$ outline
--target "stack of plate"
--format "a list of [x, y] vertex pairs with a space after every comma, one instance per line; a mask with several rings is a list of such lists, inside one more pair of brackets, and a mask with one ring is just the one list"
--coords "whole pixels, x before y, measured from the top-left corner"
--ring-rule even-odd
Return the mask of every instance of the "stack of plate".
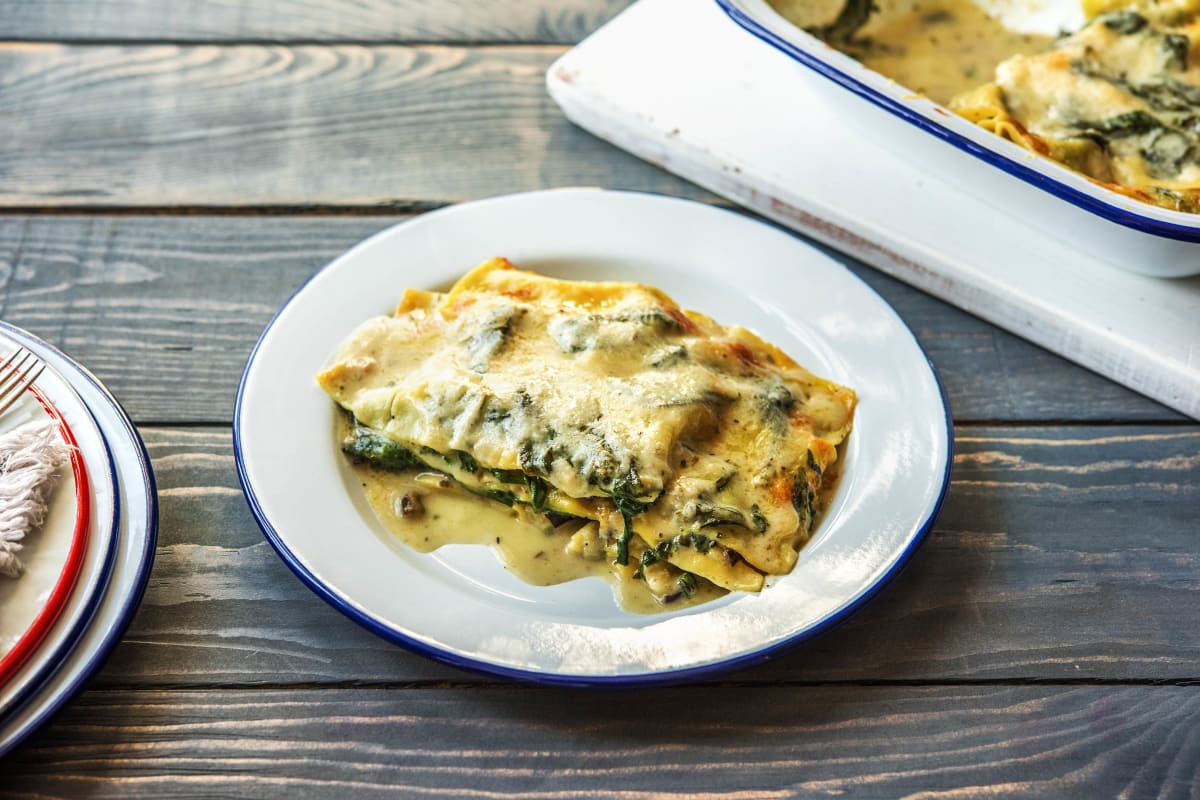
[[40, 530], [26, 537], [20, 556], [26, 568], [21, 578], [0, 578], [0, 757], [9, 751], [51, 716], [75, 694], [104, 661], [122, 635], [140, 601], [152, 564], [157, 528], [157, 501], [153, 475], [143, 442], [122, 407], [94, 376], [51, 345], [13, 326], [0, 322], [0, 361], [23, 346], [47, 364], [47, 368], [14, 407], [0, 416], [0, 435], [30, 420], [49, 418], [58, 425], [58, 433], [73, 449], [72, 458], [53, 494], [49, 514]]

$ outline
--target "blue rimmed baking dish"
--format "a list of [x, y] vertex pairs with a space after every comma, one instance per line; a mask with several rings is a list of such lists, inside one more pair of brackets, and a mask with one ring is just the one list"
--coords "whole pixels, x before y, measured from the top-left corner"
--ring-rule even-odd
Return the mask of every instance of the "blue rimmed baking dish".
[[[1068, 242], [1102, 262], [1128, 270], [1160, 277], [1178, 277], [1200, 274], [1200, 215], [1157, 207], [1126, 196], [1093, 181], [1048, 158], [1038, 155], [979, 127], [928, 98], [872, 70], [781, 16], [764, 0], [716, 0], [738, 25], [804, 66], [829, 79], [830, 100], [847, 113], [860, 115], [864, 130], [889, 139], [890, 150], [898, 156], [919, 163], [944, 180], [968, 189], [994, 210], [1025, 220], [1029, 225]], [[876, 110], [881, 108], [903, 124], [893, 124]]]

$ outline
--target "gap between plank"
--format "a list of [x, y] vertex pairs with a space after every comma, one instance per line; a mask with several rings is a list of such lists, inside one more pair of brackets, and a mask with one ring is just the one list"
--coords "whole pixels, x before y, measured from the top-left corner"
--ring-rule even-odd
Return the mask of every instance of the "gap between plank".
[[[371, 204], [305, 204], [227, 205], [156, 206], [95, 205], [81, 204], [46, 206], [17, 205], [7, 206], [0, 203], [0, 216], [29, 216], [33, 217], [78, 216], [82, 215], [120, 217], [155, 216], [311, 216], [376, 216], [390, 214], [420, 214], [491, 197], [487, 196], [460, 200], [386, 200]], [[709, 201], [696, 201], [712, 207], [739, 212], [789, 233], [795, 234], [731, 202], [713, 200]], [[547, 187], [546, 191], [553, 191], [556, 187]]]
[[[877, 688], [900, 687], [919, 688], [1032, 687], [1153, 687], [1200, 688], [1200, 676], [1169, 679], [1069, 679], [1011, 678], [971, 680], [939, 679], [792, 681], [718, 681], [672, 684], [655, 687], [640, 687], [647, 690], [678, 689], [777, 689], [781, 688], [810, 689], [831, 687], [842, 688]], [[171, 683], [148, 683], [137, 681], [126, 683], [94, 683], [89, 690], [93, 692], [141, 691], [146, 690], [180, 692], [241, 691], [315, 691], [348, 690], [404, 691], [439, 690], [484, 690], [507, 689], [527, 691], [543, 691], [550, 687], [576, 691], [573, 687], [556, 687], [520, 682], [492, 681], [450, 681], [442, 680], [395, 682], [349, 681], [286, 683], [282, 682], [260, 683], [217, 682], [206, 684], [193, 682]]]
[[395, 200], [369, 204], [342, 205], [290, 204], [243, 206], [198, 205], [194, 206], [93, 206], [89, 205], [41, 206], [0, 206], [0, 216], [24, 216], [39, 217], [72, 216], [127, 217], [150, 216], [302, 216], [378, 216], [382, 214], [420, 214], [457, 204], [456, 201]]
[[[1031, 429], [1035, 430], [1050, 429], [1097, 429], [1136, 428], [1145, 429], [1149, 432], [1157, 428], [1179, 429], [1200, 426], [1197, 422], [1186, 418], [1175, 420], [1153, 420], [1139, 419], [1117, 420], [1057, 420], [1053, 421], [1035, 420], [954, 420], [955, 431], [988, 429], [1011, 430]], [[138, 427], [153, 428], [232, 428], [232, 421], [228, 419], [197, 420], [139, 419], [134, 421]]]
[[578, 42], [533, 41], [415, 40], [360, 39], [350, 38], [329, 39], [309, 38], [251, 38], [229, 39], [179, 38], [124, 38], [104, 37], [91, 38], [77, 37], [45, 38], [32, 37], [28, 38], [8, 36], [0, 40], [0, 48], [10, 45], [59, 45], [77, 47], [150, 47], [167, 46], [190, 47], [335, 47], [344, 46], [371, 48], [380, 47], [490, 49], [519, 48], [523, 49], [540, 48], [559, 51], [575, 46]]

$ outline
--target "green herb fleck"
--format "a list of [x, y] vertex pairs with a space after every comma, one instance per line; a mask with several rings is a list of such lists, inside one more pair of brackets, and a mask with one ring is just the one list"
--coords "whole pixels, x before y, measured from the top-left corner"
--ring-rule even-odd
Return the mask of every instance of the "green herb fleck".
[[755, 529], [758, 533], [762, 533], [766, 531], [768, 527], [768, 519], [762, 514], [758, 505], [754, 504], [751, 508], [751, 518]]

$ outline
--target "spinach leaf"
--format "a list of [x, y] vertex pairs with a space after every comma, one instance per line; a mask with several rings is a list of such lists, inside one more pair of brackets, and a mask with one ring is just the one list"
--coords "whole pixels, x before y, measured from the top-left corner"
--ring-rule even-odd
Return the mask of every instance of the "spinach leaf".
[[1188, 65], [1190, 46], [1190, 41], [1187, 36], [1173, 33], [1163, 35], [1161, 43], [1165, 59], [1164, 68], [1182, 71], [1186, 70]]
[[1145, 28], [1148, 24], [1147, 18], [1135, 11], [1121, 11], [1102, 16], [1100, 20], [1104, 26], [1121, 35], [1128, 35], [1136, 33]]
[[1142, 134], [1161, 127], [1161, 123], [1153, 116], [1145, 111], [1138, 110], [1122, 113], [1108, 119], [1088, 124], [1083, 123], [1088, 127], [1093, 129], [1103, 134], [1108, 138], [1122, 138]]
[[466, 349], [471, 358], [470, 366], [474, 372], [487, 373], [489, 360], [501, 350], [514, 321], [524, 314], [524, 310], [514, 306], [502, 306], [492, 310], [466, 342]]
[[1163, 129], [1154, 134], [1140, 151], [1141, 156], [1153, 167], [1152, 171], [1159, 177], [1169, 177], [1177, 174], [1185, 161], [1194, 160], [1195, 142], [1180, 131]]
[[403, 446], [379, 432], [357, 423], [353, 430], [342, 442], [342, 451], [356, 461], [367, 463], [376, 468], [387, 471], [399, 472], [424, 466], [422, 462]]
[[617, 551], [616, 560], [619, 565], [624, 566], [628, 565], [628, 553], [629, 543], [632, 537], [633, 533], [630, 515], [623, 513], [624, 529], [617, 542]]
[[747, 528], [751, 527], [742, 511], [734, 507], [717, 505], [706, 501], [698, 501], [688, 504], [687, 512], [694, 512], [695, 525], [700, 528], [712, 527], [718, 525], [733, 525]]
[[850, 44], [854, 40], [857, 33], [867, 22], [873, 12], [878, 10], [878, 6], [871, 0], [847, 0], [836, 18], [830, 25], [813, 29], [811, 32], [818, 37], [835, 46]]
[[816, 514], [816, 500], [815, 495], [808, 481], [807, 475], [804, 470], [800, 470], [794, 479], [793, 498], [793, 504], [799, 514], [802, 528], [806, 531], [811, 530]]
[[530, 504], [533, 510], [538, 513], [542, 513], [546, 511], [546, 503], [548, 496], [548, 487], [544, 481], [534, 476], [525, 476], [525, 481], [530, 493]]

